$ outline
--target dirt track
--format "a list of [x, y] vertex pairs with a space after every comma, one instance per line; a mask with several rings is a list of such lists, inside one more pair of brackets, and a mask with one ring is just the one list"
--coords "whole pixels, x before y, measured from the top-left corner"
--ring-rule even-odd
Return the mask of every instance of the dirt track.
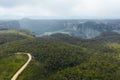
[[18, 77], [24, 70], [28, 65], [30, 62], [32, 58], [31, 54], [29, 53], [16, 53], [19, 54], [24, 54], [28, 55], [29, 58], [25, 64], [17, 71], [11, 79], [12, 80], [16, 80]]

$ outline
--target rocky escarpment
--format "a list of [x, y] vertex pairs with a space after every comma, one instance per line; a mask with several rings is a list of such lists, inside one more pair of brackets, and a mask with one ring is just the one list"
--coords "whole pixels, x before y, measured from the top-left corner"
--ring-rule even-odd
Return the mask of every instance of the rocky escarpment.
[[112, 23], [106, 22], [108, 23], [104, 22], [83, 22], [85, 23], [72, 24], [69, 26], [67, 26], [65, 30], [62, 31], [65, 32], [69, 32], [70, 35], [78, 37], [87, 38], [92, 38], [100, 35], [101, 33], [106, 32], [115, 32], [120, 33], [120, 23]]
[[120, 20], [41, 20], [25, 19], [21, 19], [23, 20], [13, 21], [0, 21], [0, 29], [19, 29], [19, 28], [23, 29], [27, 29], [33, 31], [37, 36], [50, 35], [57, 33], [69, 34], [69, 35], [77, 37], [86, 38], [93, 38], [97, 36], [98, 36], [104, 32], [116, 32], [120, 34]]

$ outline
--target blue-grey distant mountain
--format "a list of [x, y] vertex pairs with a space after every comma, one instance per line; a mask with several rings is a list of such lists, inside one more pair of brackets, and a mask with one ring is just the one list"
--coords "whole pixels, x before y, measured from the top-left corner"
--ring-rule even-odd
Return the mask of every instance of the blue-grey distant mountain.
[[23, 19], [19, 21], [22, 28], [29, 29], [33, 31], [38, 35], [40, 35], [46, 32], [52, 32], [61, 30], [65, 28], [65, 24], [69, 21], [65, 20], [35, 20], [27, 19]]
[[0, 24], [0, 30], [13, 29], [20, 29], [20, 25], [18, 21], [14, 20], [8, 20], [10, 21], [5, 20], [7, 21], [3, 20], [3, 22], [1, 19]]
[[23, 19], [19, 21], [22, 28], [29, 29], [36, 33], [36, 35], [40, 36], [45, 35], [50, 35], [56, 33], [61, 33], [68, 34], [72, 36], [80, 37], [85, 38], [92, 38], [100, 35], [101, 33], [106, 32], [115, 32], [120, 33], [120, 20], [37, 20], [27, 19]]
[[33, 31], [38, 36], [49, 35], [57, 33], [62, 33], [67, 34], [71, 36], [79, 37], [84, 38], [93, 38], [100, 35], [101, 33], [106, 32], [116, 32], [120, 34], [120, 20], [37, 20], [29, 19], [25, 18], [27, 19], [16, 20], [2, 21], [1, 19], [0, 24], [0, 30], [13, 29], [27, 29]]

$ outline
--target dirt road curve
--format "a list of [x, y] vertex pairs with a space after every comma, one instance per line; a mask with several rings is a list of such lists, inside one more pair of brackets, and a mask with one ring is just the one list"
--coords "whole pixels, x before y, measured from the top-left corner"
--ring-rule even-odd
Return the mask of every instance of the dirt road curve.
[[16, 53], [19, 54], [24, 54], [28, 55], [29, 58], [25, 64], [17, 71], [11, 79], [12, 80], [16, 80], [18, 77], [28, 65], [30, 62], [32, 58], [31, 54], [29, 53]]

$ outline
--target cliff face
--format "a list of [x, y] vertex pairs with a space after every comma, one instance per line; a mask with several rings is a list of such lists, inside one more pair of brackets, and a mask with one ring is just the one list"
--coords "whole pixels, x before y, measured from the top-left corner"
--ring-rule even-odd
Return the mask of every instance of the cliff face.
[[66, 27], [66, 29], [62, 32], [69, 32], [70, 35], [78, 37], [87, 38], [92, 38], [100, 35], [101, 33], [106, 32], [115, 32], [120, 33], [120, 23], [112, 23], [106, 22], [108, 23], [100, 22], [83, 22], [85, 23], [71, 24], [71, 25]]
[[[61, 33], [68, 34], [72, 36], [86, 38], [93, 38], [100, 35], [101, 33], [106, 32], [116, 32], [120, 34], [120, 20], [99, 20], [101, 21], [93, 20], [95, 21], [91, 20], [40, 20], [22, 19], [24, 20], [20, 20], [19, 23], [19, 24], [17, 23], [11, 23], [14, 24], [13, 27], [18, 25], [19, 26], [20, 23], [20, 25], [23, 29], [27, 29], [31, 30], [36, 33], [36, 35], [40, 36], [45, 35], [49, 35], [57, 33]], [[6, 23], [10, 26], [12, 24], [8, 23]]]
[[0, 21], [0, 30], [13, 29], [19, 29], [20, 27], [20, 25], [18, 21]]

